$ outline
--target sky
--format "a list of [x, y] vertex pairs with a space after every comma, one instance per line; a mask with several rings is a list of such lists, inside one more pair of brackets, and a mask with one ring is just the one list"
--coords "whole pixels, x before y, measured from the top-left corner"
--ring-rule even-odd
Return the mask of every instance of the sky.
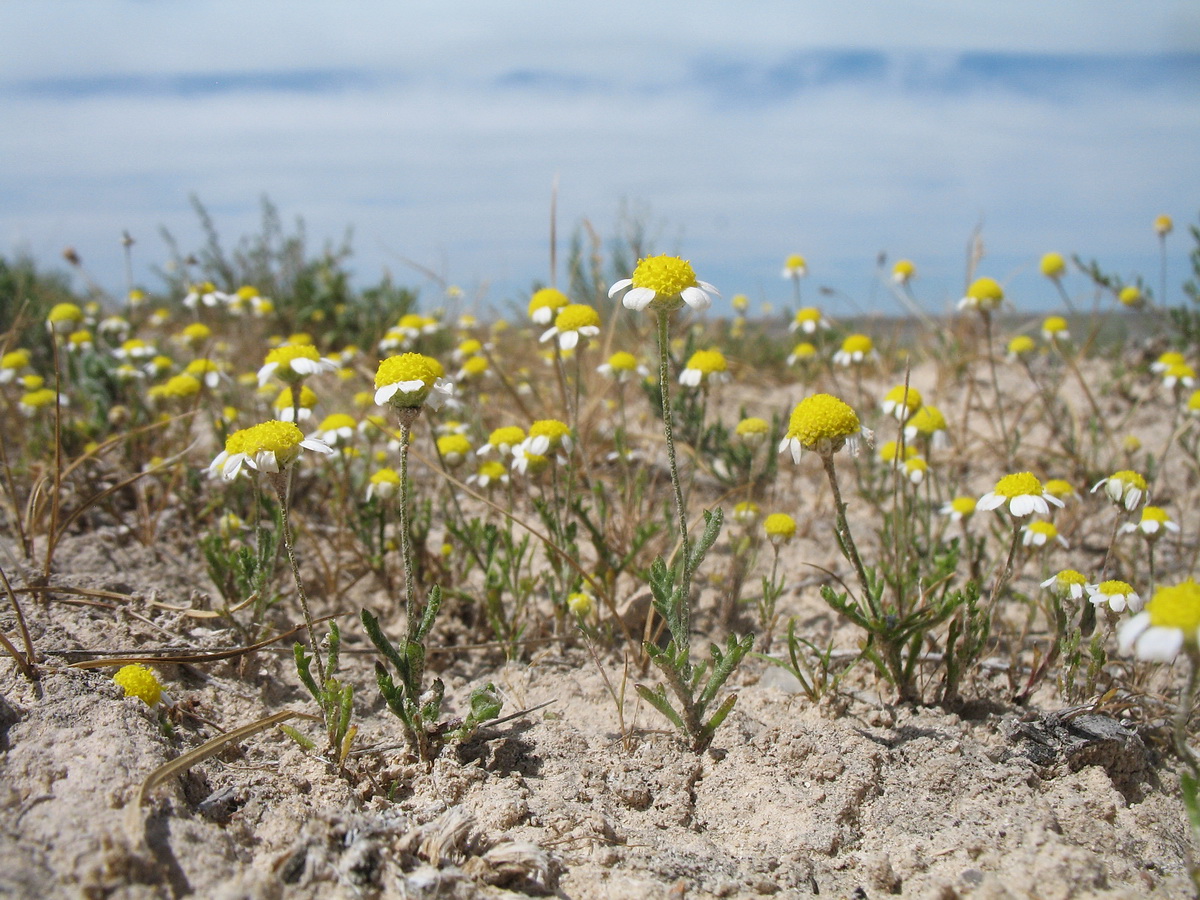
[[[1161, 212], [1175, 217], [1167, 261], [1177, 301], [1200, 202], [1200, 6], [1191, 0], [827, 2], [788, 0], [584, 4], [522, 0], [286, 2], [88, 1], [0, 4], [0, 254], [28, 253], [52, 268], [72, 245], [96, 280], [117, 294], [125, 292], [121, 232], [134, 236], [134, 281], [152, 290], [163, 287], [153, 272], [169, 255], [159, 230], [169, 228], [185, 249], [199, 249], [203, 238], [189, 198], [204, 202], [228, 246], [258, 229], [264, 194], [290, 223], [301, 216], [315, 248], [353, 228], [354, 274], [360, 284], [376, 283], [386, 270], [436, 305], [439, 279], [463, 288], [481, 311], [520, 302], [549, 277], [549, 205], [557, 181], [560, 248], [585, 219], [605, 238], [616, 235], [623, 209], [644, 215], [658, 251], [682, 255], [728, 299], [738, 292], [777, 305], [791, 301], [791, 286], [779, 276], [785, 257], [799, 252], [809, 263], [802, 296], [835, 312], [900, 312], [878, 275], [877, 258], [909, 258], [918, 266], [914, 292], [931, 312], [948, 310], [963, 293], [967, 242], [979, 227], [986, 253], [977, 271], [1001, 280], [1019, 309], [1049, 308], [1057, 294], [1036, 272], [1039, 256], [1051, 250], [1095, 260], [1122, 278], [1158, 287], [1159, 245], [1151, 224]], [[1068, 289], [1089, 298], [1082, 275], [1072, 275]]]

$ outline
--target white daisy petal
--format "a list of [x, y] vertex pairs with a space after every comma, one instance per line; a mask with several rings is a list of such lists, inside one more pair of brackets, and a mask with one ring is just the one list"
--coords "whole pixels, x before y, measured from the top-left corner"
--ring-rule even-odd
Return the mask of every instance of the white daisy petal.
[[629, 287], [633, 284], [632, 279], [626, 278], [615, 282], [610, 288], [607, 295], [611, 298], [617, 293], [624, 289]]
[[625, 293], [622, 302], [626, 308], [637, 311], [643, 311], [654, 299], [657, 293], [651, 289], [642, 287], [634, 287]]

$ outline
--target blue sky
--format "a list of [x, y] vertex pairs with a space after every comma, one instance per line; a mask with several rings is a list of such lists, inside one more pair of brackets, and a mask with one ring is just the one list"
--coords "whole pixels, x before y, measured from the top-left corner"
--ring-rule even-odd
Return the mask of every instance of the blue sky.
[[1200, 197], [1200, 6], [1190, 1], [1061, 0], [1057, 2], [805, 2], [801, 0], [583, 4], [519, 2], [173, 3], [92, 1], [0, 6], [0, 254], [26, 250], [51, 265], [72, 244], [102, 284], [122, 290], [121, 232], [137, 238], [135, 281], [157, 288], [151, 269], [166, 258], [158, 227], [167, 226], [187, 249], [201, 242], [189, 195], [203, 199], [228, 243], [258, 228], [260, 196], [268, 194], [288, 220], [302, 215], [315, 244], [354, 228], [355, 272], [362, 283], [377, 281], [385, 268], [433, 296], [433, 287], [403, 261], [412, 259], [499, 308], [546, 277], [550, 185], [558, 177], [561, 239], [586, 217], [604, 236], [613, 233], [622, 204], [647, 211], [661, 251], [679, 252], [723, 292], [780, 303], [791, 296], [778, 271], [788, 253], [803, 253], [811, 266], [806, 295], [825, 285], [840, 293], [822, 300], [831, 310], [896, 309], [874, 278], [878, 253], [917, 262], [917, 293], [932, 310], [946, 309], [962, 292], [966, 241], [980, 222], [987, 254], [979, 270], [1005, 281], [1019, 306], [1047, 307], [1055, 296], [1036, 274], [1037, 258], [1048, 249], [1094, 258], [1127, 279], [1140, 272], [1157, 287], [1158, 247], [1150, 223], [1165, 211], [1181, 226], [1169, 242], [1171, 271], [1182, 278]]

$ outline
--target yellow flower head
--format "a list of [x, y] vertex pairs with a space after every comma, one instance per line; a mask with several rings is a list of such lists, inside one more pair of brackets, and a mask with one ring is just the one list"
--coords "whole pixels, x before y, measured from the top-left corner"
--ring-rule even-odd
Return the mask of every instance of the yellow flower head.
[[1062, 341], [1069, 340], [1070, 336], [1066, 319], [1060, 316], [1050, 316], [1043, 321], [1042, 328], [1042, 336], [1048, 341]]
[[30, 416], [42, 409], [54, 404], [58, 398], [57, 392], [50, 388], [43, 388], [27, 391], [18, 402], [19, 409], [26, 415]]
[[807, 334], [813, 334], [820, 328], [830, 328], [829, 324], [819, 309], [815, 307], [806, 307], [797, 311], [790, 328], [793, 332], [799, 330]]
[[303, 448], [328, 454], [334, 451], [322, 441], [306, 438], [294, 423], [273, 420], [234, 432], [226, 439], [225, 449], [210, 463], [209, 470], [214, 474], [219, 471], [224, 479], [231, 480], [237, 476], [244, 465], [269, 473], [277, 473], [287, 469], [300, 455]]
[[782, 513], [773, 513], [764, 520], [763, 527], [766, 534], [771, 543], [777, 547], [787, 543], [794, 538], [797, 528], [797, 523], [790, 515]]
[[212, 335], [211, 329], [202, 323], [191, 323], [180, 331], [176, 337], [178, 341], [194, 348], [199, 346], [208, 341]]
[[386, 467], [375, 471], [370, 477], [366, 495], [368, 500], [375, 498], [386, 500], [394, 496], [399, 490], [401, 486], [401, 477], [394, 469]]
[[764, 419], [756, 417], [748, 417], [740, 421], [736, 427], [736, 434], [749, 445], [756, 445], [765, 440], [769, 433], [771, 427]]
[[898, 466], [907, 460], [916, 456], [918, 452], [914, 447], [907, 445], [904, 446], [903, 460], [901, 457], [900, 444], [896, 441], [888, 441], [881, 446], [878, 452], [879, 457], [882, 462]]
[[803, 277], [807, 272], [806, 258], [798, 254], [792, 254], [787, 257], [782, 272], [782, 277], [790, 279]]
[[897, 261], [893, 267], [892, 274], [893, 281], [897, 284], [905, 284], [915, 276], [915, 266], [909, 259], [902, 259]]
[[1028, 354], [1033, 352], [1036, 348], [1034, 340], [1027, 335], [1018, 335], [1010, 340], [1008, 347], [1008, 357], [1011, 362]]
[[634, 373], [638, 371], [638, 360], [633, 354], [626, 351], [618, 351], [610, 356], [606, 363], [598, 367], [598, 371], [619, 382], [624, 382]]
[[490, 453], [494, 448], [503, 456], [511, 454], [512, 448], [524, 440], [526, 435], [523, 429], [518, 426], [503, 426], [492, 431], [486, 444], [480, 448], [479, 453], [484, 454]]
[[600, 333], [600, 316], [594, 308], [585, 304], [569, 304], [560, 308], [555, 317], [553, 326], [541, 335], [540, 340], [544, 342], [557, 336], [560, 349], [567, 350], [574, 349], [578, 344], [581, 336], [594, 337]]
[[54, 305], [49, 312], [47, 318], [47, 326], [51, 331], [62, 334], [66, 334], [76, 329], [84, 318], [84, 313], [78, 305], [69, 302]]
[[1118, 646], [1122, 653], [1134, 652], [1139, 658], [1170, 662], [1186, 644], [1194, 648], [1200, 643], [1200, 585], [1189, 579], [1177, 585], [1160, 587], [1144, 610], [1123, 625], [1118, 635]]
[[975, 280], [969, 287], [966, 294], [959, 302], [959, 309], [972, 309], [984, 312], [990, 312], [998, 308], [1004, 300], [1004, 290], [996, 280], [989, 277], [983, 277]]
[[472, 450], [470, 442], [465, 435], [458, 433], [452, 433], [437, 438], [437, 449], [442, 458], [448, 466], [455, 467], [464, 462]]
[[1061, 507], [1064, 503], [1058, 498], [1046, 493], [1039, 479], [1029, 472], [1021, 472], [1004, 476], [997, 483], [993, 491], [980, 498], [977, 504], [978, 508], [986, 510], [996, 509], [1007, 504], [1012, 515], [1020, 517], [1036, 512], [1044, 516], [1049, 515], [1049, 503]]
[[269, 351], [258, 373], [259, 385], [265, 384], [273, 374], [289, 384], [295, 384], [312, 375], [337, 369], [337, 365], [331, 360], [321, 357], [314, 346], [304, 343], [287, 343]]
[[156, 706], [162, 698], [163, 692], [162, 686], [153, 671], [145, 666], [137, 664], [132, 664], [122, 667], [113, 677], [113, 681], [123, 689], [126, 697], [135, 697], [143, 701], [147, 706], [152, 707]]
[[[291, 388], [284, 388], [277, 396], [273, 403], [274, 409], [284, 421], [292, 421], [294, 410], [294, 396]], [[317, 395], [307, 385], [300, 387], [299, 398], [299, 418], [303, 420], [308, 418], [317, 402]]]
[[1044, 484], [1044, 491], [1048, 494], [1061, 500], [1071, 497], [1076, 496], [1075, 488], [1068, 482], [1062, 479], [1049, 479]]
[[453, 393], [453, 385], [442, 380], [444, 370], [441, 364], [431, 357], [416, 353], [406, 353], [383, 360], [379, 365], [375, 379], [375, 402], [380, 405], [390, 405], [397, 408], [417, 408], [426, 403], [437, 410]]
[[861, 363], [875, 356], [872, 338], [864, 334], [852, 334], [844, 339], [841, 348], [833, 357], [834, 363], [845, 366]]
[[663, 255], [640, 259], [631, 278], [619, 280], [610, 287], [609, 294], [610, 298], [624, 290], [623, 305], [627, 308], [640, 311], [652, 305], [656, 309], [669, 311], [677, 309], [686, 304], [696, 310], [706, 310], [711, 304], [713, 295], [719, 296], [719, 292], [711, 284], [698, 280], [690, 263], [678, 257]]
[[529, 430], [528, 436], [530, 440], [529, 450], [536, 455], [545, 455], [563, 448], [568, 452], [572, 449], [573, 443], [571, 438], [570, 427], [562, 421], [553, 419], [536, 420]]
[[911, 386], [899, 385], [889, 390], [882, 403], [882, 409], [885, 415], [893, 415], [902, 422], [922, 406], [923, 399], [919, 391]]
[[1087, 585], [1086, 577], [1075, 570], [1065, 569], [1060, 571], [1054, 576], [1041, 583], [1041, 586], [1047, 588], [1061, 599], [1069, 599], [1078, 600], [1083, 598]]
[[959, 496], [944, 504], [940, 511], [943, 515], [947, 515], [954, 521], [960, 521], [970, 518], [976, 512], [977, 502], [975, 498], [967, 496]]
[[570, 304], [569, 298], [562, 292], [554, 288], [543, 288], [533, 294], [528, 307], [528, 314], [533, 322], [540, 325], [548, 325], [553, 321], [558, 310]]
[[1143, 476], [1133, 470], [1121, 470], [1098, 482], [1092, 489], [1092, 494], [1103, 486], [1105, 494], [1117, 505], [1129, 510], [1133, 510], [1142, 500], [1148, 496], [1148, 486]]
[[743, 294], [736, 294], [731, 299], [731, 304], [734, 310], [738, 312], [743, 312], [749, 307], [749, 299], [747, 295]]
[[195, 396], [201, 389], [201, 381], [189, 374], [180, 374], [172, 377], [165, 384], [152, 386], [148, 392], [150, 399], [159, 401], [184, 400]]
[[1066, 544], [1061, 539], [1055, 525], [1048, 521], [1034, 521], [1025, 526], [1022, 530], [1023, 534], [1022, 544], [1027, 547], [1042, 547], [1051, 542], [1057, 541]]
[[741, 501], [735, 505], [733, 513], [733, 518], [738, 522], [745, 525], [751, 524], [757, 520], [760, 514], [760, 509], [758, 504], [753, 501]]
[[1138, 286], [1134, 285], [1129, 285], [1122, 288], [1118, 294], [1118, 299], [1121, 304], [1128, 308], [1134, 308], [1141, 307], [1145, 302], [1145, 298]]
[[1165, 214], [1161, 214], [1154, 219], [1154, 230], [1159, 237], [1164, 237], [1173, 231], [1173, 220], [1171, 216]]
[[855, 453], [859, 439], [870, 440], [870, 432], [863, 428], [857, 415], [851, 407], [839, 399], [828, 394], [821, 393], [805, 398], [794, 409], [789, 420], [789, 428], [779, 448], [779, 452], [790, 450], [794, 461], [798, 463], [803, 449], [812, 450], [824, 456], [830, 455], [849, 443]]
[[794, 365], [799, 362], [806, 362], [816, 356], [817, 352], [815, 345], [810, 342], [802, 342], [795, 345], [787, 359], [787, 365]]
[[728, 381], [728, 366], [727, 361], [723, 354], [718, 349], [696, 350], [689, 359], [680, 377], [680, 383], [688, 386], [695, 387], [705, 384], [720, 383]]
[[569, 595], [567, 599], [567, 605], [569, 612], [581, 618], [585, 618], [590, 615], [594, 608], [594, 600], [591, 595], [585, 592], [574, 592]]
[[4, 354], [0, 359], [0, 370], [16, 372], [29, 366], [31, 361], [31, 354], [29, 350], [22, 348]]
[[1062, 254], [1055, 252], [1048, 252], [1041, 258], [1040, 267], [1041, 272], [1045, 277], [1055, 280], [1060, 278], [1065, 274], [1066, 268], [1066, 264]]

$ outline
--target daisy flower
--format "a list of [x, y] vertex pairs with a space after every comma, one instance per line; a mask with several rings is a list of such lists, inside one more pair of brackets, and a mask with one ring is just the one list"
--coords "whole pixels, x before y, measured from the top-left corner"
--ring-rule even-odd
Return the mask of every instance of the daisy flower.
[[91, 350], [93, 346], [93, 335], [88, 329], [80, 329], [70, 333], [67, 338], [67, 350], [75, 352], [83, 352]]
[[333, 447], [344, 445], [353, 439], [357, 431], [357, 423], [353, 417], [344, 413], [334, 413], [325, 417], [317, 428], [309, 437], [323, 442]]
[[1043, 547], [1052, 542], [1056, 542], [1065, 549], [1070, 548], [1053, 523], [1048, 521], [1034, 521], [1022, 527], [1022, 545], [1028, 547]]
[[218, 471], [225, 480], [235, 479], [244, 466], [268, 473], [278, 473], [285, 470], [298, 459], [304, 449], [331, 455], [334, 450], [321, 441], [305, 437], [298, 427], [292, 423], [272, 420], [267, 422], [234, 432], [226, 441], [225, 448], [213, 461], [208, 468], [215, 475]]
[[212, 331], [208, 326], [202, 323], [191, 323], [171, 338], [174, 342], [196, 351], [205, 345], [212, 337]]
[[985, 313], [990, 313], [999, 307], [1004, 299], [1004, 290], [996, 280], [988, 277], [975, 279], [968, 288], [966, 295], [959, 302], [957, 307], [961, 310], [975, 310]]
[[763, 442], [769, 434], [770, 426], [764, 419], [756, 417], [750, 417], [740, 420], [734, 432], [748, 445], [754, 447]]
[[456, 381], [472, 381], [480, 379], [488, 373], [490, 366], [487, 357], [480, 355], [468, 357], [456, 374]]
[[1118, 634], [1119, 651], [1126, 654], [1132, 651], [1138, 658], [1166, 662], [1173, 660], [1186, 643], [1194, 650], [1200, 641], [1200, 586], [1191, 578], [1177, 585], [1159, 588], [1143, 610], [1124, 624]]
[[1139, 287], [1135, 285], [1128, 285], [1121, 289], [1118, 294], [1118, 300], [1125, 308], [1139, 308], [1145, 305], [1146, 299]]
[[719, 291], [711, 284], [698, 280], [689, 262], [677, 257], [663, 255], [640, 259], [631, 277], [617, 281], [609, 290], [610, 298], [623, 291], [622, 303], [626, 308], [641, 311], [649, 307], [670, 311], [678, 309], [685, 304], [697, 311], [706, 310], [711, 304], [714, 296], [719, 296]]
[[1063, 501], [1073, 498], [1077, 498], [1078, 494], [1070, 483], [1062, 479], [1048, 479], [1043, 486], [1046, 493]]
[[1188, 389], [1194, 388], [1196, 383], [1195, 372], [1192, 366], [1186, 363], [1178, 363], [1167, 368], [1163, 375], [1163, 386], [1169, 390], [1174, 390], [1178, 385]]
[[52, 332], [58, 334], [68, 334], [76, 329], [83, 323], [84, 314], [81, 308], [76, 304], [67, 302], [54, 305], [49, 312], [46, 320], [48, 329]]
[[311, 375], [333, 371], [339, 368], [334, 361], [321, 357], [313, 346], [305, 344], [285, 344], [268, 352], [264, 364], [259, 370], [257, 375], [260, 386], [264, 384], [274, 375], [289, 384], [294, 384]]
[[728, 366], [726, 358], [718, 349], [700, 350], [693, 353], [679, 377], [679, 382], [685, 386], [698, 387], [702, 384], [708, 385], [725, 383], [729, 381]]
[[812, 359], [817, 355], [817, 348], [811, 342], [803, 342], [796, 344], [786, 361], [788, 366], [792, 366], [798, 363], [807, 362]]
[[916, 448], [906, 444], [901, 455], [901, 444], [897, 441], [886, 441], [878, 450], [879, 457], [882, 462], [896, 468], [900, 468], [907, 460], [917, 456], [918, 452]]
[[1149, 367], [1151, 372], [1157, 374], [1162, 374], [1174, 366], [1187, 363], [1184, 355], [1177, 351], [1168, 351], [1161, 354], [1155, 362], [1151, 363]]
[[1007, 362], [1015, 362], [1035, 351], [1036, 345], [1033, 339], [1027, 335], [1018, 335], [1010, 340], [1007, 349]]
[[478, 454], [482, 456], [488, 454], [494, 449], [502, 456], [510, 455], [513, 447], [522, 442], [526, 436], [524, 429], [518, 426], [503, 426], [492, 431], [486, 444], [479, 448]]
[[471, 443], [466, 436], [460, 433], [450, 433], [437, 438], [437, 448], [440, 456], [448, 467], [454, 468], [464, 463], [472, 451]]
[[185, 400], [195, 396], [200, 392], [202, 385], [199, 379], [190, 374], [180, 374], [172, 377], [163, 384], [152, 386], [147, 393], [152, 401], [168, 401]]
[[805, 307], [796, 312], [794, 319], [789, 328], [791, 332], [801, 331], [809, 335], [815, 334], [820, 329], [829, 329], [830, 325], [818, 308], [814, 307]]
[[596, 337], [600, 332], [600, 315], [594, 308], [585, 304], [568, 304], [558, 310], [553, 326], [542, 334], [539, 342], [546, 342], [557, 335], [560, 350], [573, 350], [579, 343], [581, 337]]
[[649, 376], [649, 370], [644, 366], [640, 365], [634, 355], [626, 351], [618, 351], [610, 356], [607, 362], [597, 367], [597, 371], [619, 383], [623, 383], [631, 378], [635, 374], [642, 378]]
[[783, 268], [781, 272], [781, 277], [785, 279], [798, 279], [804, 277], [807, 273], [807, 265], [804, 257], [798, 254], [794, 254], [787, 257]]
[[4, 354], [0, 359], [0, 384], [12, 382], [20, 376], [24, 370], [30, 367], [32, 356], [29, 350], [21, 348]]
[[1090, 602], [1097, 608], [1107, 605], [1113, 612], [1121, 613], [1127, 608], [1133, 613], [1137, 613], [1142, 609], [1143, 601], [1134, 589], [1126, 582], [1115, 580], [1108, 580], [1096, 585], [1086, 586]]
[[747, 295], [743, 294], [735, 294], [731, 299], [732, 308], [739, 313], [745, 312], [749, 305], [749, 299]]
[[1042, 335], [1045, 341], [1052, 343], [1069, 341], [1070, 337], [1067, 320], [1060, 316], [1049, 316], [1043, 321], [1042, 328]]
[[1047, 589], [1061, 599], [1081, 600], [1089, 587], [1085, 578], [1079, 571], [1065, 569], [1040, 584]]
[[906, 285], [915, 275], [915, 266], [909, 259], [901, 259], [896, 262], [892, 270], [892, 279], [895, 284], [900, 285]]
[[733, 511], [733, 517], [735, 521], [743, 525], [751, 525], [758, 520], [760, 513], [760, 508], [758, 504], [753, 501], [743, 501], [736, 504]]
[[277, 396], [273, 403], [273, 407], [279, 419], [286, 422], [292, 422], [295, 417], [300, 421], [305, 421], [312, 416], [312, 410], [317, 402], [317, 395], [307, 385], [300, 387], [298, 415], [294, 402], [292, 388], [284, 388]]
[[40, 411], [54, 404], [57, 398], [62, 405], [66, 405], [66, 398], [61, 398], [52, 388], [42, 388], [28, 391], [22, 395], [18, 402], [18, 409], [24, 416], [31, 417]]
[[550, 458], [542, 453], [537, 453], [534, 448], [534, 439], [528, 438], [512, 447], [512, 459], [511, 468], [522, 475], [534, 476], [545, 470], [550, 465]]
[[1149, 541], [1154, 541], [1162, 537], [1165, 532], [1180, 533], [1180, 528], [1177, 523], [1171, 520], [1165, 510], [1160, 507], [1147, 505], [1142, 511], [1141, 520], [1137, 523], [1125, 523], [1119, 531], [1123, 534], [1139, 532]]
[[426, 404], [435, 410], [440, 408], [454, 393], [454, 384], [443, 380], [444, 370], [441, 364], [431, 357], [416, 353], [406, 353], [383, 360], [378, 367], [374, 383], [376, 389], [375, 402], [379, 405], [388, 405], [397, 409], [414, 409]]
[[1115, 473], [1097, 483], [1091, 490], [1092, 494], [1102, 487], [1106, 495], [1117, 505], [1131, 511], [1147, 496], [1148, 489], [1147, 484], [1143, 476], [1131, 470], [1123, 470]]
[[1030, 472], [1022, 472], [1007, 475], [1000, 479], [993, 490], [980, 498], [977, 504], [978, 508], [985, 510], [994, 510], [1007, 504], [1012, 515], [1022, 517], [1036, 512], [1044, 516], [1049, 515], [1049, 503], [1061, 507], [1064, 503], [1056, 497], [1045, 492], [1041, 482]]
[[113, 356], [120, 360], [135, 361], [153, 358], [157, 352], [153, 345], [139, 338], [132, 338], [124, 341], [119, 347], [112, 350]]
[[906, 420], [922, 406], [922, 396], [918, 390], [910, 386], [898, 385], [890, 390], [885, 396], [882, 405], [882, 410], [885, 415], [893, 416], [898, 420], [902, 422]]
[[929, 441], [929, 446], [936, 450], [945, 449], [949, 444], [947, 423], [944, 416], [938, 408], [928, 404], [922, 404], [908, 420], [904, 430], [906, 440], [911, 441], [915, 440], [919, 437]]
[[153, 671], [144, 665], [136, 664], [123, 665], [113, 676], [113, 681], [123, 689], [125, 698], [134, 697], [152, 708], [163, 702], [167, 705], [171, 705], [170, 699], [166, 696], [161, 683]]
[[874, 349], [873, 342], [869, 336], [862, 334], [853, 334], [844, 339], [839, 351], [834, 354], [833, 360], [835, 364], [847, 367], [879, 358]]
[[1171, 216], [1165, 214], [1161, 214], [1155, 218], [1153, 225], [1156, 234], [1161, 238], [1169, 234], [1173, 229], [1173, 220]]
[[560, 291], [554, 288], [543, 288], [533, 294], [528, 306], [528, 314], [533, 323], [539, 325], [549, 325], [554, 321], [558, 311], [570, 304], [569, 298]]
[[797, 530], [797, 523], [791, 515], [780, 513], [773, 513], [764, 520], [763, 527], [769, 541], [776, 547], [786, 544], [794, 538]]
[[914, 485], [918, 485], [922, 483], [928, 470], [928, 462], [919, 456], [914, 456], [904, 461], [905, 477]]
[[228, 295], [218, 290], [211, 281], [192, 285], [182, 301], [184, 306], [189, 309], [194, 310], [201, 306], [212, 308], [229, 300]]
[[821, 393], [805, 398], [794, 409], [790, 418], [788, 431], [778, 447], [779, 452], [790, 451], [794, 462], [798, 463], [804, 449], [816, 452], [823, 456], [829, 456], [848, 444], [853, 454], [857, 452], [860, 441], [871, 442], [873, 434], [862, 426], [857, 415], [851, 407], [839, 399], [828, 394]]
[[536, 420], [530, 427], [527, 442], [527, 449], [538, 455], [544, 455], [557, 452], [561, 449], [569, 454], [573, 448], [570, 427], [562, 421], [553, 419]]
[[466, 483], [477, 485], [482, 489], [487, 489], [491, 486], [500, 484], [507, 485], [510, 481], [508, 471], [504, 464], [495, 460], [487, 460], [480, 463], [476, 473], [466, 478]]
[[974, 497], [966, 496], [959, 496], [943, 504], [940, 510], [940, 514], [948, 516], [955, 523], [970, 519], [974, 514], [977, 506], [977, 502]]
[[224, 377], [223, 368], [216, 362], [207, 358], [199, 358], [190, 362], [185, 368], [184, 374], [191, 375], [199, 380], [211, 389], [216, 388], [221, 382]]
[[374, 472], [370, 478], [365, 497], [369, 501], [376, 497], [382, 500], [389, 500], [399, 492], [401, 485], [401, 479], [399, 475], [394, 469], [385, 467]]
[[1054, 252], [1050, 252], [1043, 255], [1040, 262], [1040, 271], [1046, 277], [1052, 280], [1058, 280], [1066, 273], [1066, 265], [1064, 257], [1060, 253]]
[[124, 317], [117, 315], [113, 315], [101, 320], [97, 328], [99, 333], [115, 342], [122, 341], [127, 337], [131, 327], [130, 323]]

